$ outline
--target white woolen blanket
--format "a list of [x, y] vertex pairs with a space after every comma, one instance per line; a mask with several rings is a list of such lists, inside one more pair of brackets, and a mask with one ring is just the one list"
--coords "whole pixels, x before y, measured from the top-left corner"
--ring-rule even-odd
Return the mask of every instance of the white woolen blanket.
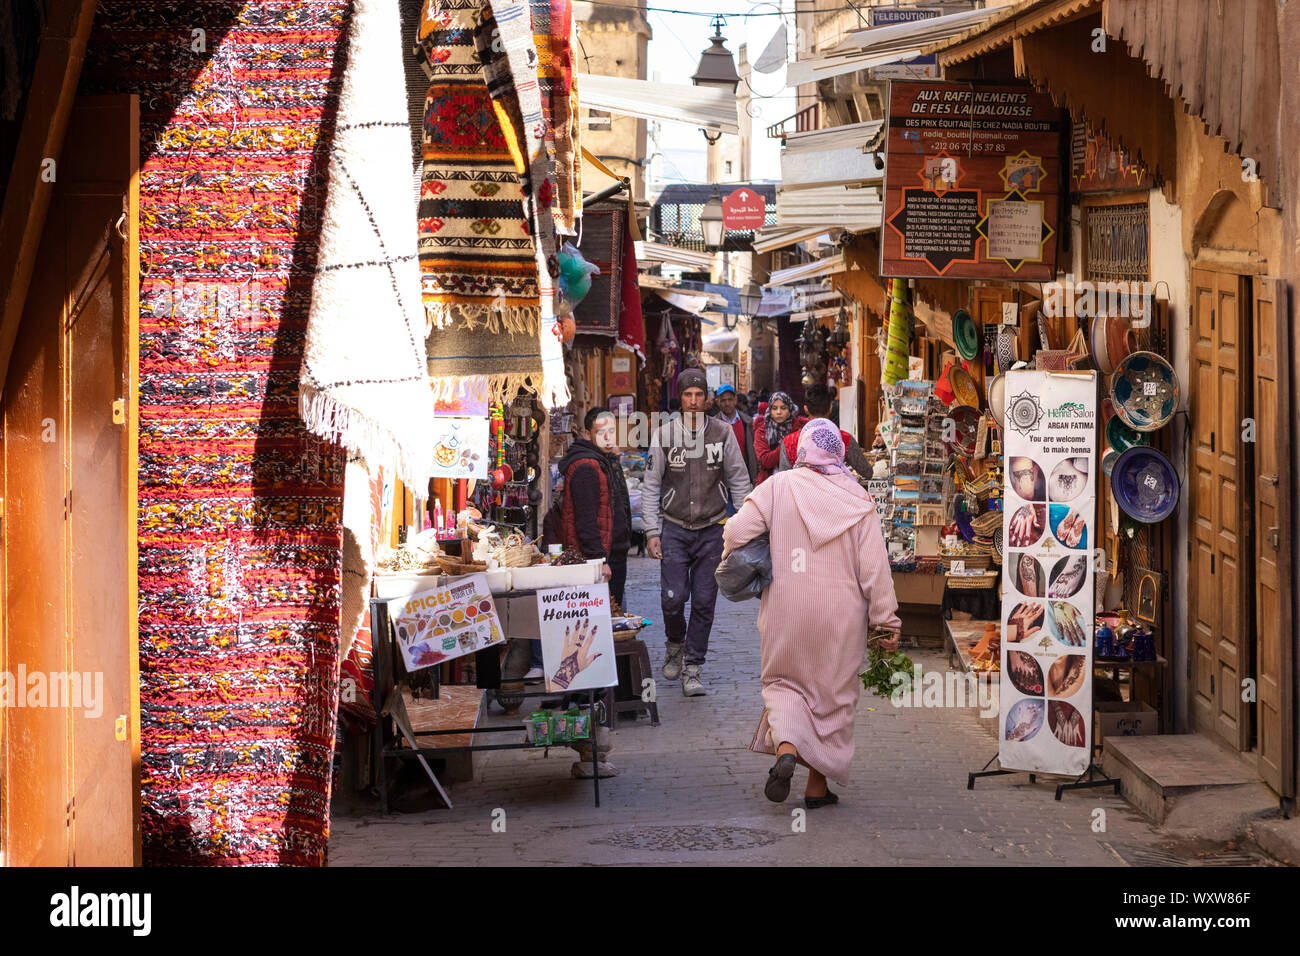
[[300, 380], [300, 412], [310, 432], [342, 445], [365, 460], [368, 466], [393, 465], [402, 481], [418, 489], [426, 486], [433, 463], [433, 395], [427, 374], [424, 321], [417, 253], [417, 211], [410, 187], [410, 136], [398, 5], [390, 0], [356, 0], [349, 32], [348, 61], [343, 78], [338, 119], [329, 155], [328, 186]]

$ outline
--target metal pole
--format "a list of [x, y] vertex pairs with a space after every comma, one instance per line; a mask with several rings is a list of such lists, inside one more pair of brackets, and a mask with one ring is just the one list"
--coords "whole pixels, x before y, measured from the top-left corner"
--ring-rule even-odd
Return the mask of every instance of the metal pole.
[[595, 718], [596, 714], [595, 705], [595, 688], [590, 688], [589, 693], [589, 724], [591, 728], [593, 777], [595, 807], [599, 808], [600, 804], [599, 785], [598, 731], [599, 725]]

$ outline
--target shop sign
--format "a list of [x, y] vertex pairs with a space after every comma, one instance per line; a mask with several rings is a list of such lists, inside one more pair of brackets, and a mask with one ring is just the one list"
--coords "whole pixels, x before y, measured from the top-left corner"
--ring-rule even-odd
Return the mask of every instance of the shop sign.
[[459, 478], [486, 479], [488, 475], [488, 449], [489, 419], [485, 417], [463, 418], [434, 417], [434, 459], [432, 476], [439, 478]]
[[610, 608], [608, 584], [545, 589], [537, 591], [537, 607], [547, 691], [567, 691], [614, 686], [618, 683]]
[[1063, 115], [1048, 96], [1021, 85], [989, 86], [947, 82], [891, 82], [880, 276], [1050, 280], [1056, 271], [1060, 169], [1059, 140]]
[[1082, 123], [1073, 125], [1071, 133], [1071, 167], [1070, 186], [1072, 191], [1077, 193], [1152, 188], [1153, 178], [1145, 167], [1133, 161], [1126, 151], [1111, 144], [1105, 136], [1095, 134]]
[[1082, 774], [1090, 765], [1092, 726], [1091, 713], [1094, 600], [1094, 574], [1096, 471], [1096, 374], [1021, 370], [1006, 372], [1003, 587], [999, 740], [999, 762], [1004, 769], [1072, 775]]
[[407, 670], [413, 672], [502, 643], [504, 639], [486, 576], [480, 573], [449, 579], [441, 586], [387, 602], [394, 625], [400, 651]]
[[741, 187], [728, 194], [723, 200], [723, 220], [724, 228], [729, 231], [752, 231], [762, 227], [766, 219], [766, 198], [748, 187]]
[[[938, 79], [939, 73], [936, 54], [929, 54], [915, 57], [904, 62], [872, 68], [870, 72], [873, 79]], [[939, 16], [941, 11], [935, 8], [901, 7], [867, 7], [869, 27], [874, 28], [921, 21]]]

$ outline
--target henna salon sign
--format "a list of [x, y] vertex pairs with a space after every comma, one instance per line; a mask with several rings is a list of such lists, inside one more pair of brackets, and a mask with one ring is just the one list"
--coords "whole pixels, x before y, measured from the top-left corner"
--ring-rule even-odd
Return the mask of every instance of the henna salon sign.
[[615, 657], [608, 585], [603, 584], [545, 589], [537, 591], [537, 609], [547, 690], [576, 690], [614, 686], [618, 681]]
[[929, 277], [1049, 280], [1055, 275], [1062, 115], [1047, 96], [1022, 85], [988, 86], [949, 82], [911, 83], [891, 82], [880, 275], [888, 277]]

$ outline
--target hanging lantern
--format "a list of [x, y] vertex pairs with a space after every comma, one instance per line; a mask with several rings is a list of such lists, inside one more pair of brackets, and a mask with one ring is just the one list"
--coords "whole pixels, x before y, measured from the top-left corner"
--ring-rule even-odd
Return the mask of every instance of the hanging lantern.
[[715, 185], [711, 197], [702, 209], [699, 219], [701, 231], [703, 235], [705, 247], [709, 250], [717, 250], [722, 247], [724, 238], [723, 204]]
[[839, 309], [835, 326], [828, 339], [828, 344], [842, 350], [850, 344], [851, 336], [846, 308], [842, 304]]

